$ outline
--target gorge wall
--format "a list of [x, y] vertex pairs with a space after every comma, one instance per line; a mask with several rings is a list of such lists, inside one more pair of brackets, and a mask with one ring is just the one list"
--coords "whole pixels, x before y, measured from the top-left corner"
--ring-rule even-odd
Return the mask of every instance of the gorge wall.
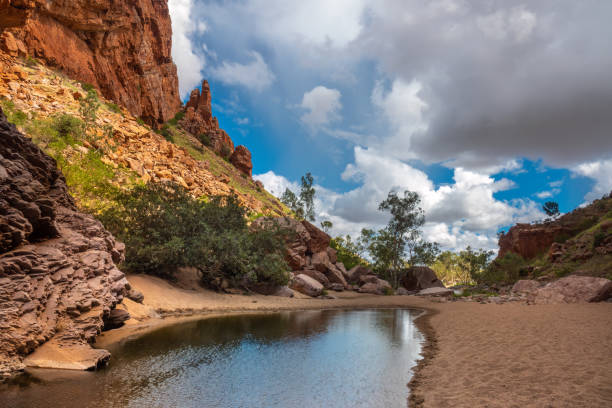
[[129, 289], [129, 284], [115, 264], [122, 260], [123, 248], [103, 226], [91, 216], [79, 212], [67, 190], [64, 178], [53, 159], [45, 154], [27, 138], [17, 131], [0, 110], [0, 220], [0, 379], [24, 367], [23, 361], [26, 355], [50, 340], [59, 344], [69, 354], [72, 346], [89, 353], [90, 365], [106, 359], [110, 356], [105, 350], [93, 350], [87, 344], [102, 330], [105, 320], [114, 314], [113, 310]]
[[173, 117], [181, 108], [176, 67], [171, 58], [171, 23], [166, 0], [53, 0], [0, 0], [0, 49], [13, 56], [31, 56], [61, 70], [71, 77], [96, 86], [104, 96], [124, 106], [134, 115], [153, 125], [165, 122]]

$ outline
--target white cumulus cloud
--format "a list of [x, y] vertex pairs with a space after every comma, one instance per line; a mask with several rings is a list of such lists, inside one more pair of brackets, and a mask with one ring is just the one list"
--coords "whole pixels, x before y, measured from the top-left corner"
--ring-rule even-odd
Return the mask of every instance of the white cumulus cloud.
[[224, 61], [220, 66], [216, 67], [211, 70], [211, 75], [224, 83], [232, 85], [240, 85], [252, 90], [259, 91], [263, 90], [273, 83], [275, 77], [259, 52], [251, 51], [249, 55], [251, 59], [249, 62], [243, 64], [241, 63]]
[[317, 86], [303, 95], [302, 101], [300, 107], [308, 111], [300, 118], [303, 123], [314, 127], [326, 125], [335, 120], [340, 118], [339, 112], [342, 108], [340, 91], [334, 89], [330, 89], [323, 86]]

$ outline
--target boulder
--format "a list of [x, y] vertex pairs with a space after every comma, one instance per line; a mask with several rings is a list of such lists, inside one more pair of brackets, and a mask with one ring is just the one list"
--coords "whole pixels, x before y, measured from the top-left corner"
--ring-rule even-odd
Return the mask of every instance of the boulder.
[[139, 291], [133, 288], [129, 290], [128, 291], [126, 297], [131, 300], [138, 303], [143, 303], [144, 297], [144, 295]]
[[329, 288], [330, 289], [337, 292], [341, 292], [344, 291], [345, 287], [342, 284], [338, 283], [334, 283], [330, 285]]
[[314, 254], [315, 253], [323, 251], [326, 251], [330, 244], [331, 238], [329, 235], [309, 222], [303, 219], [302, 224], [310, 236], [310, 240], [308, 243], [308, 251]]
[[340, 271], [347, 282], [349, 281], [349, 275], [347, 270], [346, 269], [345, 265], [341, 262], [336, 262], [335, 265]]
[[419, 291], [417, 294], [419, 296], [441, 296], [448, 297], [452, 296], [453, 292], [453, 290], [442, 287], [430, 287], [432, 288], [427, 288]]
[[362, 285], [369, 283], [375, 283], [378, 281], [378, 277], [374, 275], [361, 275], [359, 279], [359, 284]]
[[348, 284], [339, 268], [332, 264], [330, 264], [327, 271], [325, 273], [331, 284], [332, 283], [341, 284], [344, 288], [348, 288]]
[[390, 284], [385, 280], [379, 279], [377, 278], [376, 282], [367, 283], [361, 286], [358, 291], [360, 293], [367, 293], [381, 295], [387, 294], [392, 292], [392, 288]]
[[535, 304], [570, 303], [581, 303], [603, 301], [612, 296], [612, 281], [608, 279], [584, 276], [571, 275], [550, 283], [543, 287], [538, 289], [535, 295]]
[[290, 285], [290, 288], [306, 295], [314, 297], [320, 296], [323, 290], [323, 285], [311, 277], [304, 274], [299, 274], [295, 276]]
[[513, 286], [511, 290], [512, 292], [529, 294], [537, 291], [541, 285], [540, 283], [534, 280], [518, 280]]
[[397, 289], [395, 293], [397, 295], [405, 296], [406, 295], [413, 295], [417, 293], [417, 292], [412, 291], [408, 291], [408, 290], [402, 287], [401, 287]]
[[348, 281], [352, 283], [354, 283], [358, 282], [360, 277], [363, 275], [373, 274], [372, 273], [371, 269], [361, 265], [356, 265], [356, 266], [352, 268], [347, 272], [349, 277]]
[[251, 178], [252, 175], [252, 168], [251, 153], [244, 145], [238, 145], [235, 149], [229, 159], [231, 164], [244, 174]]
[[108, 330], [116, 328], [123, 326], [125, 321], [129, 319], [130, 317], [129, 313], [125, 310], [121, 309], [114, 309], [110, 311], [107, 317], [104, 317], [104, 330]]
[[308, 269], [297, 272], [297, 274], [303, 274], [308, 276], [314, 279], [320, 283], [326, 288], [330, 286], [330, 282], [326, 275], [321, 272], [317, 270], [311, 269]]
[[322, 251], [313, 254], [310, 263], [314, 269], [324, 273], [331, 267], [331, 263], [326, 251]]
[[337, 262], [337, 251], [334, 249], [330, 247], [329, 246], [326, 250], [330, 261], [332, 264], [336, 264]]
[[410, 291], [419, 291], [424, 289], [437, 287], [444, 288], [444, 284], [438, 279], [435, 273], [431, 268], [415, 266], [407, 269], [401, 273], [400, 284], [406, 289]]

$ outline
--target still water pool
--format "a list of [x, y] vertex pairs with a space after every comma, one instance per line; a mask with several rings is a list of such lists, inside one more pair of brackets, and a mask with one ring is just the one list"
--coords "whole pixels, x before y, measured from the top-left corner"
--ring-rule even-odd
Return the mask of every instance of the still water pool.
[[341, 311], [331, 310], [287, 312], [257, 315], [238, 315], [205, 319], [166, 327], [116, 346], [109, 366], [97, 372], [78, 372], [47, 370], [35, 370], [18, 381], [0, 386], [0, 407], [267, 407], [406, 407], [409, 391], [407, 384], [420, 353], [423, 336], [413, 324], [420, 311], [395, 309]]

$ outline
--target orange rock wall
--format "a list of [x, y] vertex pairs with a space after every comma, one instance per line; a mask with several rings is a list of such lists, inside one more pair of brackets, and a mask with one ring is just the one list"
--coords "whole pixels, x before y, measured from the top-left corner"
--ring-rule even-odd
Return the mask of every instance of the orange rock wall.
[[95, 85], [105, 97], [125, 107], [134, 115], [153, 125], [167, 121], [181, 109], [176, 68], [171, 57], [171, 23], [166, 0], [53, 0], [0, 0], [0, 47], [5, 52], [13, 55], [26, 53], [62, 70], [70, 77]]

